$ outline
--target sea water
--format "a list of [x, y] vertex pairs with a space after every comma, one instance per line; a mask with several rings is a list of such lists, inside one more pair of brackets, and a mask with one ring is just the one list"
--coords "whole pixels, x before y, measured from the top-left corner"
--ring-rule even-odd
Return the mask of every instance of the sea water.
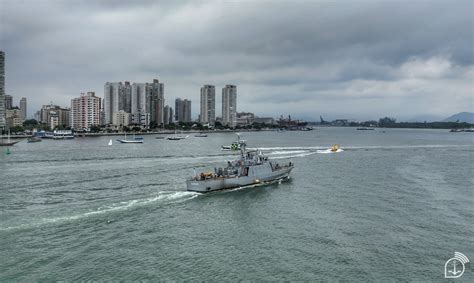
[[[451, 133], [446, 130], [381, 129], [373, 131], [358, 131], [353, 128], [318, 128], [307, 132], [251, 132], [242, 134], [249, 147], [260, 149], [276, 162], [289, 160], [296, 163], [290, 181], [279, 184], [204, 194], [186, 192], [185, 180], [195, 171], [212, 170], [235, 157], [231, 153], [221, 151], [219, 146], [233, 142], [236, 137], [234, 133], [210, 133], [208, 137], [171, 141], [145, 136], [144, 144], [108, 144], [110, 137], [80, 138], [73, 140], [45, 140], [40, 143], [21, 142], [10, 148], [11, 155], [0, 155], [0, 280], [164, 280], [338, 280], [377, 281], [386, 280], [439, 281], [444, 279], [444, 264], [458, 251], [474, 261], [474, 163], [473, 133]], [[463, 280], [472, 281], [474, 272], [471, 264], [467, 264]], [[330, 154], [325, 151], [333, 144], [339, 144], [345, 151]]]

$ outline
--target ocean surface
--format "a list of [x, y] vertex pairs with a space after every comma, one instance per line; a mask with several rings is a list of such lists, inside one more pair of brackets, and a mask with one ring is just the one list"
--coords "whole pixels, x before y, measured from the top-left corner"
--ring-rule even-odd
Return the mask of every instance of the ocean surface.
[[[235, 141], [235, 133], [215, 133], [206, 138], [191, 137], [180, 141], [159, 140], [152, 136], [144, 136], [145, 144], [108, 144], [110, 137], [80, 138], [62, 141], [44, 140], [40, 143], [21, 142], [10, 148], [11, 154], [0, 153], [0, 281], [111, 280], [211, 280], [215, 281], [256, 280], [444, 281], [444, 263], [459, 251], [474, 262], [474, 145], [472, 133], [451, 133], [446, 130], [380, 129], [373, 131], [358, 131], [353, 128], [318, 128], [310, 132], [254, 132], [242, 134], [251, 148], [259, 148], [272, 159], [290, 160], [297, 164], [289, 181], [280, 184], [203, 194], [186, 191], [185, 180], [196, 171], [212, 169], [233, 158], [232, 154], [220, 151], [220, 146]], [[469, 263], [460, 282], [474, 282], [474, 265]], [[337, 142], [345, 151], [338, 153], [325, 153], [324, 149]]]

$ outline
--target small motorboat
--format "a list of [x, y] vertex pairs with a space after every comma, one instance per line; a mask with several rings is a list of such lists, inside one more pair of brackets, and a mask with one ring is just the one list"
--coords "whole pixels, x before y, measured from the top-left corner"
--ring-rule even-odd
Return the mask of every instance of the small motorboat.
[[340, 150], [339, 146], [340, 145], [336, 144], [332, 146], [331, 147], [331, 151], [334, 152], [338, 152], [336, 151]]
[[190, 136], [171, 136], [166, 138], [169, 140], [182, 140], [187, 138]]
[[241, 138], [239, 133], [237, 133], [237, 141], [233, 142], [229, 145], [222, 145], [221, 148], [222, 151], [236, 151], [240, 150], [246, 146], [246, 141], [242, 139]]
[[330, 149], [321, 150], [317, 150], [317, 153], [327, 154], [328, 153], [338, 153], [344, 151], [338, 144], [334, 144], [334, 145], [329, 148]]
[[28, 144], [29, 143], [41, 142], [42, 140], [42, 139], [36, 136], [34, 136], [27, 139]]

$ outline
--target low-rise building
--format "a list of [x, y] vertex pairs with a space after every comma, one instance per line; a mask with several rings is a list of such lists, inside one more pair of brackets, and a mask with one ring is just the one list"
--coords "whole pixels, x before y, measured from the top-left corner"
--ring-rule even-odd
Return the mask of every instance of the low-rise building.
[[131, 115], [123, 110], [119, 110], [121, 111], [115, 112], [113, 114], [112, 124], [116, 126], [129, 126], [131, 121]]

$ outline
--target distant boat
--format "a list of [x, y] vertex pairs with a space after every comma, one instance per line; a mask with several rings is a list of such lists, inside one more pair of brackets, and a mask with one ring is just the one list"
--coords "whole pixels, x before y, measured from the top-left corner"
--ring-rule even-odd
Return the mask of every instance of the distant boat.
[[208, 137], [208, 135], [203, 133], [200, 133], [193, 136], [197, 137]]
[[113, 143], [112, 139], [110, 139], [108, 144], [110, 147]]
[[466, 129], [459, 129], [453, 128], [455, 129], [451, 129], [450, 132], [474, 132], [474, 129], [468, 129], [470, 128]]
[[225, 145], [221, 146], [221, 150], [224, 151], [236, 151], [240, 150], [246, 146], [246, 141], [242, 139], [241, 138], [239, 133], [236, 133], [237, 137], [237, 141], [233, 142], [229, 145]]
[[189, 135], [185, 136], [177, 136], [176, 133], [176, 129], [175, 132], [174, 136], [171, 136], [167, 137], [167, 140], [181, 140], [185, 139], [189, 137]]
[[188, 136], [172, 136], [166, 138], [169, 140], [182, 140], [187, 138], [190, 136], [186, 135]]
[[73, 139], [75, 138], [73, 132], [70, 130], [54, 130], [53, 135], [53, 139]]
[[357, 130], [374, 130], [374, 128], [368, 127], [358, 127]]
[[132, 140], [128, 140], [126, 136], [126, 132], [125, 135], [124, 139], [117, 139], [117, 141], [119, 141], [121, 143], [127, 144], [131, 143], [135, 144], [139, 143], [143, 143], [144, 141], [143, 137], [135, 137], [135, 133], [134, 135], [134, 138]]
[[165, 137], [163, 136], [159, 136], [155, 137], [155, 139], [165, 139]]
[[28, 144], [29, 143], [41, 142], [42, 140], [42, 139], [36, 136], [33, 136], [27, 139]]

